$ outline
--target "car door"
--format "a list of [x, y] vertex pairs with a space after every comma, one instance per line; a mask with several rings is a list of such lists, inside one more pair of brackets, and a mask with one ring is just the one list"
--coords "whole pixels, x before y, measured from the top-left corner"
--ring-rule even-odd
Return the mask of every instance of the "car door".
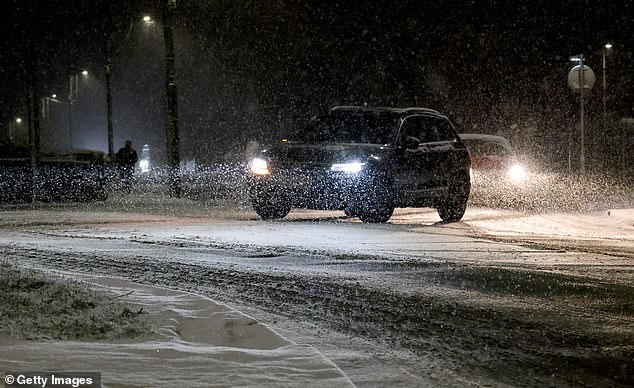
[[451, 169], [455, 138], [451, 125], [447, 119], [425, 114], [412, 114], [402, 119], [397, 140], [398, 144], [397, 167], [394, 175], [395, 187], [406, 200], [406, 202], [418, 202], [424, 198], [433, 197], [434, 192], [446, 189], [449, 170]]
[[428, 147], [429, 164], [433, 172], [431, 185], [435, 187], [444, 187], [449, 185], [460, 166], [465, 164], [460, 161], [467, 156], [466, 150], [458, 148], [457, 136], [451, 124], [447, 118], [436, 116], [429, 116], [425, 119], [426, 127], [425, 129], [429, 140], [423, 143]]

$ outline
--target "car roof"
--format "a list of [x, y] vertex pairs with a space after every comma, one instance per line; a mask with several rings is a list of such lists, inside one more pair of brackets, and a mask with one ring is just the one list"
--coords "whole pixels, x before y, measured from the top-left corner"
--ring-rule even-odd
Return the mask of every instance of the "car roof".
[[376, 107], [354, 106], [336, 106], [332, 108], [331, 107], [330, 111], [352, 111], [375, 112], [391, 112], [399, 114], [410, 113], [427, 113], [445, 117], [447, 117], [438, 111], [433, 109], [418, 107], [397, 108], [391, 107]]
[[475, 140], [483, 140], [498, 143], [502, 145], [507, 148], [511, 149], [512, 148], [509, 141], [505, 138], [501, 136], [495, 135], [476, 133], [460, 133], [459, 136], [461, 139], [466, 140], [472, 139]]

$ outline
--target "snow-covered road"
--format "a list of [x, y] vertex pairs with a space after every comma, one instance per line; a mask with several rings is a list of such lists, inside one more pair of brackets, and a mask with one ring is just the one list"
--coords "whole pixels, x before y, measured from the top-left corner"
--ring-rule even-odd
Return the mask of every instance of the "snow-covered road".
[[[249, 315], [291, 345], [289, 355], [278, 377], [281, 385], [298, 376], [310, 385], [329, 382], [362, 386], [462, 386], [466, 385], [519, 386], [626, 386], [634, 381], [634, 215], [625, 209], [589, 213], [532, 214], [471, 207], [461, 223], [442, 224], [433, 210], [399, 209], [387, 225], [366, 225], [335, 212], [294, 211], [287, 219], [273, 222], [259, 221], [250, 210], [188, 205], [175, 200], [154, 212], [128, 201], [126, 211], [113, 211], [113, 201], [100, 208], [46, 207], [35, 209], [8, 209], [3, 212], [0, 245], [3, 256], [26, 265], [110, 276], [202, 295]], [[297, 359], [310, 370], [323, 370], [325, 374], [291, 373], [293, 352], [303, 348]], [[210, 365], [206, 376], [187, 380], [192, 385], [204, 385], [219, 366]], [[165, 385], [165, 376], [176, 364], [168, 364], [156, 372], [156, 385]], [[248, 385], [260, 385], [254, 374], [245, 370], [239, 381]], [[267, 361], [253, 369], [266, 374]], [[115, 373], [112, 365], [104, 365], [105, 375]], [[113, 385], [126, 381], [124, 371]], [[235, 347], [253, 355], [244, 344]], [[232, 385], [226, 379], [218, 385]]]

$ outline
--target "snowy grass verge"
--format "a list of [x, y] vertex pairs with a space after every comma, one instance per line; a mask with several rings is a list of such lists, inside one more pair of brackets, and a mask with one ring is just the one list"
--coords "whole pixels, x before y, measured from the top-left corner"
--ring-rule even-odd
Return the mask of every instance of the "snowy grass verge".
[[0, 336], [18, 339], [40, 340], [44, 339], [61, 340], [107, 340], [136, 337], [151, 331], [149, 326], [138, 318], [143, 310], [135, 310], [114, 296], [92, 290], [83, 283], [70, 279], [64, 279], [32, 270], [18, 268], [5, 260], [0, 260]]

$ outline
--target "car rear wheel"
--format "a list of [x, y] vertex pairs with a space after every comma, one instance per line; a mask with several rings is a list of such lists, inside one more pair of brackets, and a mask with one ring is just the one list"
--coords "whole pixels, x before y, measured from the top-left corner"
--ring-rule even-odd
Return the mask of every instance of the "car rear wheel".
[[454, 191], [437, 206], [437, 210], [440, 218], [445, 222], [457, 222], [461, 220], [466, 210], [469, 196], [469, 189], [464, 187]]
[[351, 218], [359, 216], [360, 210], [358, 206], [356, 205], [350, 205], [352, 204], [348, 205], [343, 209], [346, 216]]

